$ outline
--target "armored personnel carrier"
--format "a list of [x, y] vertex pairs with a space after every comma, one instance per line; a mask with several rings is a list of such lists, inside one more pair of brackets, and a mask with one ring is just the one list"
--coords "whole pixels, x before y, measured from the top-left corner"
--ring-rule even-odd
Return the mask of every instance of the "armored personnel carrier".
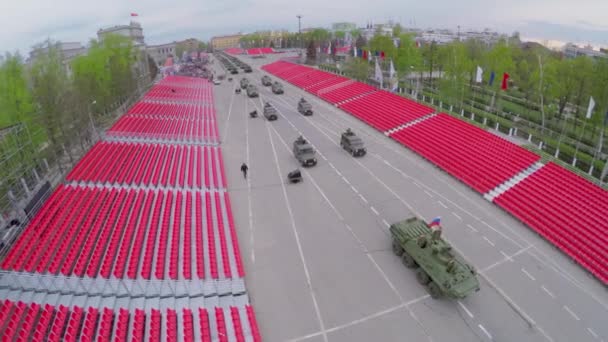
[[315, 157], [315, 152], [312, 146], [301, 136], [296, 140], [294, 141], [293, 146], [293, 151], [294, 155], [303, 167], [309, 166], [313, 166], [317, 164], [317, 161]]
[[270, 86], [272, 85], [272, 81], [270, 77], [266, 75], [262, 77], [261, 81], [264, 86]]
[[271, 104], [268, 102], [266, 102], [264, 106], [263, 113], [265, 118], [270, 121], [273, 121], [278, 119], [278, 113], [275, 107]]
[[272, 92], [276, 94], [283, 94], [284, 92], [282, 85], [279, 82], [275, 81], [272, 85]]
[[257, 87], [254, 87], [256, 86], [250, 84], [250, 85], [247, 86], [247, 96], [251, 98], [257, 97], [259, 96], [258, 92]]
[[298, 112], [306, 116], [311, 116], [313, 113], [311, 104], [308, 102], [303, 98], [302, 97], [298, 103]]
[[250, 73], [252, 72], [252, 68], [248, 65], [244, 65], [242, 68], [245, 73]]
[[352, 132], [349, 127], [345, 132], [341, 134], [341, 138], [340, 143], [341, 147], [351, 154], [353, 157], [364, 156], [366, 153], [366, 148], [365, 148], [362, 140]]
[[426, 287], [432, 298], [438, 298], [443, 296], [454, 299], [459, 299], [479, 290], [479, 282], [477, 278], [475, 269], [464, 261], [462, 257], [452, 249], [451, 245], [441, 237], [441, 229], [431, 229], [427, 223], [415, 216], [406, 220], [392, 224], [389, 228], [392, 236], [392, 248], [394, 253], [402, 259], [403, 264], [409, 268], [415, 269], [418, 282]]
[[240, 86], [242, 89], [246, 89], [249, 84], [249, 80], [246, 78], [242, 78], [240, 81]]

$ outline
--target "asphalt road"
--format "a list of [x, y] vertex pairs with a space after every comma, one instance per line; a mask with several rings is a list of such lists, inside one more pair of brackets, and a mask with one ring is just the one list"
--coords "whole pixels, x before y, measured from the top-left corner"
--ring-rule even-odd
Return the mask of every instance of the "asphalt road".
[[[260, 83], [260, 65], [271, 62], [275, 57], [258, 60], [242, 57], [255, 68], [254, 73], [233, 75], [234, 81], [215, 86], [215, 98], [228, 182], [246, 273], [246, 284], [265, 341], [550, 341], [603, 341], [608, 339], [608, 295], [605, 287], [532, 231], [478, 194], [412, 152], [344, 112], [285, 82], [285, 95], [275, 95]], [[388, 225], [416, 214], [428, 220], [441, 215], [444, 235], [480, 272], [481, 290], [462, 301], [433, 300], [417, 282], [413, 273], [391, 252]], [[302, 133], [317, 149], [318, 166], [303, 169], [304, 183], [290, 184], [286, 182], [286, 174], [299, 166], [291, 152], [291, 143]], [[369, 153], [362, 158], [353, 158], [339, 147], [339, 136], [348, 126], [364, 139]], [[243, 75], [259, 87], [261, 98], [251, 99], [233, 92]], [[277, 121], [269, 122], [262, 117], [250, 119], [248, 113], [256, 108], [260, 114], [265, 100], [271, 101], [281, 114]], [[296, 103], [302, 95], [313, 104], [314, 116], [305, 117], [296, 112]], [[242, 162], [249, 164], [249, 178], [245, 181], [239, 169]], [[217, 60], [213, 66], [220, 72], [220, 64]]]

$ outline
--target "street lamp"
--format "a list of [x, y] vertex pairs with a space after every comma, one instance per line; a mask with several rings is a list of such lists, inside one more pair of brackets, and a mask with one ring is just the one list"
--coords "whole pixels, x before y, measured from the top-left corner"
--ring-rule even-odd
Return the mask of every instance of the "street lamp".
[[300, 43], [300, 48], [302, 48], [302, 44], [301, 29], [301, 21], [302, 15], [298, 15], [296, 16], [298, 19], [298, 39]]
[[95, 105], [97, 103], [96, 100], [94, 100], [90, 103], [88, 113], [91, 125], [92, 128], [95, 135], [99, 138], [99, 134], [97, 130], [93, 119], [92, 114], [91, 106]]

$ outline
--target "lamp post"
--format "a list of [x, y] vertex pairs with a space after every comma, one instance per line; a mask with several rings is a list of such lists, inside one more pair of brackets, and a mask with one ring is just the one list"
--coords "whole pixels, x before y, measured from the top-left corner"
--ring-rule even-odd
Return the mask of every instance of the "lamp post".
[[298, 39], [300, 43], [299, 45], [300, 49], [302, 48], [302, 44], [301, 29], [301, 21], [302, 15], [298, 15], [296, 16], [298, 19]]
[[97, 137], [99, 140], [99, 134], [97, 130], [92, 116], [92, 112], [91, 107], [97, 103], [96, 100], [94, 100], [89, 104], [89, 108], [88, 113], [91, 125], [92, 128], [94, 133]]

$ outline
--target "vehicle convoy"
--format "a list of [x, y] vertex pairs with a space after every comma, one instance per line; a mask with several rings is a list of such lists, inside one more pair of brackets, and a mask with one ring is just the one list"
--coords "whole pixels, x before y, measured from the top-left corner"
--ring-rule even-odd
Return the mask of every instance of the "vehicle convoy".
[[264, 106], [263, 113], [265, 118], [270, 121], [273, 121], [278, 119], [278, 112], [274, 106], [268, 102], [266, 102]]
[[272, 92], [276, 94], [283, 94], [284, 92], [282, 85], [279, 82], [275, 81], [272, 85]]
[[262, 77], [261, 81], [264, 86], [270, 86], [272, 85], [272, 81], [270, 77], [266, 75]]
[[248, 97], [252, 98], [257, 97], [259, 96], [258, 92], [257, 87], [254, 87], [256, 86], [250, 84], [250, 85], [247, 86], [247, 93]]
[[479, 284], [474, 267], [466, 263], [462, 257], [452, 249], [451, 245], [441, 237], [441, 228], [431, 229], [427, 223], [417, 217], [413, 217], [393, 224], [389, 227], [392, 237], [392, 248], [394, 253], [402, 259], [403, 264], [409, 268], [416, 269], [416, 277], [419, 283], [427, 287], [428, 291], [433, 298], [438, 298], [443, 296], [454, 299], [459, 299], [479, 290]]
[[341, 147], [351, 154], [353, 157], [364, 156], [366, 153], [366, 149], [362, 140], [362, 139], [357, 136], [353, 133], [349, 127], [345, 132], [341, 134], [341, 138], [340, 143]]
[[240, 81], [240, 86], [242, 89], [246, 89], [249, 84], [249, 80], [246, 78], [242, 78]]
[[293, 151], [294, 155], [299, 162], [303, 166], [313, 166], [317, 164], [317, 160], [315, 157], [315, 152], [312, 146], [301, 136], [296, 140], [294, 141], [293, 146]]
[[246, 65], [242, 67], [243, 71], [246, 73], [250, 73], [252, 72], [252, 68], [248, 65]]
[[298, 103], [298, 107], [297, 108], [299, 113], [300, 113], [306, 116], [311, 116], [313, 113], [312, 109], [312, 105], [303, 98], [302, 97]]

